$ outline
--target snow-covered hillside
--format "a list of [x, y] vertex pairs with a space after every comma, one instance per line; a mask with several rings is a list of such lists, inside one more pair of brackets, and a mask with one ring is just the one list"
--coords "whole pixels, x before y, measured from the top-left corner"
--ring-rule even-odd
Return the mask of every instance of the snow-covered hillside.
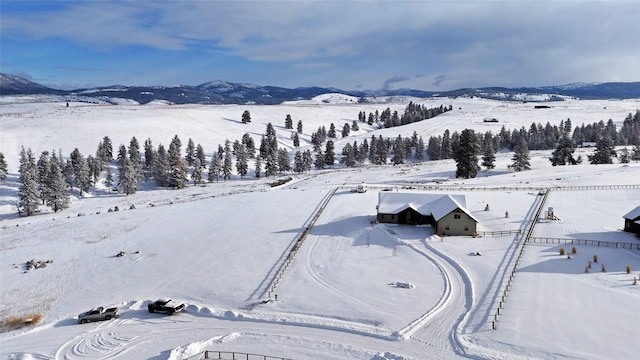
[[[0, 320], [42, 316], [38, 324], [0, 333], [0, 357], [10, 359], [183, 359], [206, 350], [239, 352], [300, 359], [630, 359], [640, 352], [638, 325], [640, 321], [640, 285], [633, 286], [633, 277], [640, 277], [640, 250], [593, 245], [598, 241], [640, 244], [633, 234], [622, 232], [623, 215], [640, 204], [640, 164], [550, 166], [549, 151], [531, 151], [531, 171], [508, 172], [512, 153], [497, 153], [497, 168], [468, 180], [455, 179], [455, 163], [451, 160], [395, 165], [329, 169], [291, 176], [289, 183], [272, 187], [276, 179], [234, 179], [178, 190], [156, 190], [150, 183], [130, 197], [100, 187], [87, 197], [74, 199], [69, 209], [19, 218], [15, 213], [17, 158], [21, 146], [33, 148], [34, 153], [58, 148], [67, 156], [76, 146], [84, 155], [93, 154], [103, 136], [110, 136], [115, 147], [129, 143], [132, 136], [167, 145], [174, 135], [202, 144], [209, 156], [227, 139], [234, 141], [248, 132], [258, 143], [268, 121], [275, 126], [280, 147], [293, 149], [289, 131], [283, 127], [286, 115], [303, 122], [302, 148], [310, 148], [310, 133], [333, 122], [338, 128], [357, 119], [359, 111], [404, 110], [406, 103], [372, 104], [287, 104], [275, 106], [103, 105], [16, 102], [3, 98], [0, 149], [9, 164], [10, 177], [0, 185]], [[557, 124], [570, 117], [574, 125], [611, 119], [618, 125], [640, 106], [638, 101], [566, 101], [541, 110], [528, 104], [472, 99], [432, 99], [421, 102], [427, 107], [451, 104], [454, 110], [427, 121], [390, 129], [375, 129], [365, 124], [345, 139], [336, 139], [336, 153], [346, 143], [381, 135], [385, 137], [410, 136], [415, 131], [424, 138], [470, 127], [480, 132], [527, 127], [533, 122]], [[431, 227], [392, 226], [373, 222], [380, 190], [463, 194], [481, 232], [523, 230], [518, 234], [469, 237], [437, 236]], [[95, 306], [119, 306], [120, 318], [107, 322], [77, 325], [77, 315]], [[147, 302], [168, 297], [188, 304], [184, 312], [170, 316], [147, 313]], [[533, 225], [532, 237], [574, 239], [576, 245], [528, 241], [524, 246], [526, 231]], [[559, 220], [537, 221], [535, 211], [552, 207]], [[44, 268], [25, 270], [26, 261], [53, 260]], [[240, 120], [243, 110], [250, 110], [252, 122], [244, 125]], [[350, 191], [362, 181], [369, 186], [365, 194]], [[575, 245], [577, 252], [570, 259], [559, 255], [561, 246], [569, 254]], [[599, 260], [587, 274], [584, 269], [596, 254]], [[496, 117], [500, 123], [483, 123], [485, 117]], [[585, 159], [592, 149], [577, 149]], [[414, 288], [398, 287], [397, 283], [410, 283]]]

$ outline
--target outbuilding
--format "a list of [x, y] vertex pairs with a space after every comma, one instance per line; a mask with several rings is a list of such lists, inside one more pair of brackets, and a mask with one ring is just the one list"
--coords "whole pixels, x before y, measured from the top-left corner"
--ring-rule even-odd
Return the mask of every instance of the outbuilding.
[[633, 233], [640, 238], [640, 206], [637, 206], [636, 208], [630, 211], [630, 212], [623, 216], [625, 220], [624, 231]]
[[466, 199], [464, 195], [455, 195], [420, 193], [379, 192], [377, 221], [381, 223], [388, 223], [414, 225], [432, 225], [439, 235], [453, 235], [462, 236], [475, 234], [478, 221], [466, 207]]

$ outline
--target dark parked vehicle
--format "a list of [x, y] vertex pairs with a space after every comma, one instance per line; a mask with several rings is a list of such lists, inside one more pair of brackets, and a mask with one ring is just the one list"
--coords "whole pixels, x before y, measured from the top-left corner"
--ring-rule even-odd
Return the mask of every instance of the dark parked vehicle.
[[118, 308], [116, 307], [107, 308], [101, 307], [96, 308], [83, 313], [78, 316], [78, 322], [82, 324], [93, 321], [99, 321], [110, 320], [117, 317], [118, 313]]
[[183, 310], [185, 306], [185, 303], [180, 303], [170, 299], [160, 299], [156, 301], [148, 304], [148, 311], [151, 313], [159, 312], [161, 313], [165, 313], [170, 315]]

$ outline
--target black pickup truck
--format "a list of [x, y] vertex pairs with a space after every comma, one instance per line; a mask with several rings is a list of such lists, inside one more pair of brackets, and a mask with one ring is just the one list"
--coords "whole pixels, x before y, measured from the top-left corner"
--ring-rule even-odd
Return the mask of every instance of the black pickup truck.
[[185, 306], [185, 303], [180, 303], [170, 299], [160, 299], [156, 301], [148, 304], [148, 311], [151, 313], [159, 312], [161, 313], [165, 313], [170, 315], [183, 310]]

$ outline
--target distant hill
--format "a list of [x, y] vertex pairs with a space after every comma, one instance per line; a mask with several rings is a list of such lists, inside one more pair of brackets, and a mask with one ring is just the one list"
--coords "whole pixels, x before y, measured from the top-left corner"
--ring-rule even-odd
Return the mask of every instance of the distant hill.
[[617, 99], [640, 98], [640, 82], [592, 83], [594, 84], [579, 83], [557, 86], [510, 88], [495, 87], [467, 88], [443, 92], [424, 91], [415, 89], [348, 91], [334, 88], [312, 87], [300, 87], [292, 89], [272, 86], [264, 86], [247, 83], [232, 83], [220, 80], [208, 82], [195, 86], [125, 86], [119, 85], [67, 91], [49, 88], [14, 75], [0, 73], [0, 95], [54, 94], [67, 96], [71, 99], [81, 98], [110, 103], [136, 102], [143, 104], [153, 101], [162, 101], [179, 104], [279, 104], [285, 101], [307, 100], [322, 94], [337, 93], [356, 97], [365, 102], [380, 96], [407, 96], [425, 98], [434, 96], [449, 97], [475, 97], [513, 101], [561, 101], [567, 97], [587, 99]]

